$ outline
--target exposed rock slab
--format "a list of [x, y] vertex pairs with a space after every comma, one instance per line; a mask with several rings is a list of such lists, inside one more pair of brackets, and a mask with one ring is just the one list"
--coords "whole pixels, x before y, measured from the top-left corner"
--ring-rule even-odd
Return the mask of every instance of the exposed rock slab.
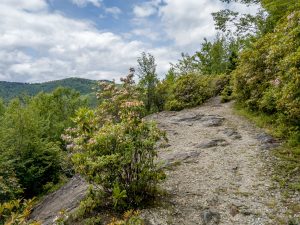
[[225, 128], [224, 130], [224, 134], [228, 137], [232, 139], [240, 139], [243, 137], [237, 132], [238, 131], [232, 128]]
[[[205, 225], [217, 224], [224, 225], [265, 225], [278, 224], [278, 220], [285, 221], [288, 225], [287, 209], [281, 199], [281, 193], [272, 180], [272, 173], [267, 165], [267, 159], [272, 157], [269, 151], [261, 151], [263, 146], [273, 148], [277, 142], [269, 136], [262, 135], [262, 131], [243, 118], [234, 114], [231, 103], [220, 104], [218, 97], [198, 108], [184, 110], [171, 115], [166, 113], [156, 114], [155, 119], [161, 127], [166, 127], [167, 136], [171, 145], [166, 149], [160, 149], [159, 157], [171, 164], [177, 161], [184, 162], [167, 171], [167, 180], [161, 185], [169, 194], [163, 201], [164, 206], [142, 211], [142, 215], [150, 225], [162, 224], [183, 225]], [[190, 161], [194, 163], [184, 163]]]
[[80, 202], [84, 197], [87, 193], [88, 185], [82, 178], [78, 176], [74, 176], [69, 182], [58, 190], [51, 194], [45, 197], [40, 203], [33, 211], [31, 215], [31, 219], [41, 221], [43, 225], [47, 225], [52, 224], [54, 220], [61, 210], [65, 210], [66, 212], [70, 212], [76, 208], [77, 208]]
[[280, 142], [274, 138], [270, 135], [267, 134], [263, 132], [261, 133], [256, 136], [257, 140], [261, 143], [261, 149], [269, 149], [277, 147], [280, 145]]
[[205, 126], [210, 127], [214, 127], [221, 126], [222, 124], [225, 119], [225, 118], [218, 115], [208, 115], [204, 117], [201, 120], [204, 125]]
[[219, 146], [226, 146], [230, 144], [225, 140], [226, 139], [220, 138], [218, 139], [214, 139], [207, 141], [201, 143], [196, 145], [195, 147], [200, 148], [209, 148]]
[[168, 167], [173, 165], [177, 163], [186, 162], [187, 162], [198, 157], [200, 154], [200, 152], [199, 151], [191, 150], [193, 151], [179, 152], [171, 153], [171, 154], [165, 157], [164, 166], [164, 167]]

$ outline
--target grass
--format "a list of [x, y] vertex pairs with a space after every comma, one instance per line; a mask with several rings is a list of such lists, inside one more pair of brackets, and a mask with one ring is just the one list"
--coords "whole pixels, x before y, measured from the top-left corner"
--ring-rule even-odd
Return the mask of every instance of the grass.
[[292, 191], [300, 192], [300, 134], [296, 127], [291, 127], [283, 123], [278, 123], [278, 118], [274, 115], [269, 115], [257, 112], [250, 111], [236, 103], [234, 108], [236, 113], [241, 116], [245, 117], [254, 123], [259, 127], [264, 129], [267, 133], [278, 139], [282, 140], [283, 144], [279, 147], [273, 150], [273, 152], [277, 159], [274, 164], [276, 173], [274, 177], [281, 187], [286, 189]]
[[268, 133], [273, 136], [277, 138], [282, 138], [282, 135], [280, 131], [278, 131], [276, 126], [274, 125], [276, 118], [275, 116], [271, 116], [266, 114], [256, 112], [248, 110], [241, 105], [236, 103], [234, 106], [234, 109], [237, 114], [246, 118], [255, 123], [258, 127], [262, 128]]

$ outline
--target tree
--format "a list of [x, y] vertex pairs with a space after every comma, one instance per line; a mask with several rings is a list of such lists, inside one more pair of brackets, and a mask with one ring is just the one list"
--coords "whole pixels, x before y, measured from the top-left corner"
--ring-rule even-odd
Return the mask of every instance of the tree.
[[0, 98], [0, 118], [4, 113], [5, 111], [5, 107], [3, 99]]
[[71, 116], [75, 115], [76, 110], [87, 105], [87, 102], [81, 98], [80, 93], [70, 88], [58, 87], [54, 91], [50, 93], [46, 93], [42, 92], [32, 98], [28, 105], [31, 109], [36, 111], [40, 115], [42, 124], [40, 124], [44, 129], [42, 136], [50, 141], [61, 142], [61, 135], [68, 126], [69, 128], [72, 124]]
[[57, 144], [49, 141], [43, 137], [43, 125], [41, 118], [37, 112], [29, 107], [24, 103], [17, 99], [11, 101], [7, 108], [1, 125], [0, 144], [0, 160], [5, 160], [10, 159], [10, 165], [21, 187], [24, 191], [24, 197], [31, 197], [39, 193], [43, 190], [43, 186], [48, 182], [57, 182], [58, 180], [60, 169], [60, 150]]
[[[23, 97], [23, 100], [17, 99], [11, 100], [0, 117], [0, 200], [2, 198], [1, 193], [7, 193], [6, 197], [11, 198], [20, 193], [19, 189], [23, 189], [25, 197], [31, 197], [44, 191], [44, 186], [48, 183], [57, 183], [61, 174], [69, 173], [71, 170], [66, 161], [66, 153], [61, 138], [61, 134], [67, 127], [72, 125], [71, 118], [77, 109], [84, 104], [78, 93], [69, 89], [59, 88], [52, 93], [41, 93], [34, 97]], [[7, 187], [10, 187], [10, 192], [7, 191]], [[11, 175], [7, 176], [7, 170]]]
[[224, 37], [217, 36], [216, 40], [212, 43], [204, 39], [204, 43], [202, 43], [202, 47], [201, 50], [196, 52], [194, 58], [199, 62], [199, 66], [201, 73], [208, 75], [215, 75], [223, 73], [227, 73], [226, 72], [229, 66], [230, 50], [227, 48], [229, 47]]
[[190, 56], [187, 54], [182, 54], [182, 59], [179, 60], [177, 64], [171, 66], [174, 74], [175, 72], [178, 75], [186, 75], [192, 73], [196, 73], [204, 75], [213, 75], [224, 74], [229, 72], [236, 66], [237, 54], [239, 50], [240, 42], [233, 39], [226, 39], [225, 36], [218, 35], [214, 41], [209, 41], [205, 38], [200, 50], [196, 51], [194, 55]]
[[256, 15], [246, 14], [242, 14], [228, 9], [213, 13], [212, 14], [214, 18], [216, 28], [224, 32], [230, 33], [234, 33], [238, 36], [242, 36], [246, 37], [250, 35], [256, 34], [263, 35], [269, 32], [272, 32], [276, 25], [279, 20], [290, 13], [294, 11], [299, 10], [300, 6], [299, 0], [291, 0], [287, 1], [283, 0], [219, 0], [226, 3], [236, 2], [248, 5], [259, 4], [263, 7]]
[[143, 52], [141, 57], [137, 59], [138, 63], [138, 75], [140, 80], [139, 81], [139, 85], [141, 88], [144, 96], [144, 101], [146, 110], [149, 112], [152, 110], [154, 110], [155, 102], [156, 95], [155, 90], [158, 83], [158, 80], [156, 72], [156, 67], [155, 60], [154, 56], [149, 53], [147, 54]]
[[[194, 55], [190, 56], [189, 54], [185, 53], [181, 53], [181, 57], [176, 64], [171, 64], [171, 69], [169, 72], [171, 71], [173, 73], [179, 75], [186, 75], [190, 73], [200, 72], [199, 71], [199, 62], [196, 61]], [[168, 72], [167, 76], [170, 74]]]

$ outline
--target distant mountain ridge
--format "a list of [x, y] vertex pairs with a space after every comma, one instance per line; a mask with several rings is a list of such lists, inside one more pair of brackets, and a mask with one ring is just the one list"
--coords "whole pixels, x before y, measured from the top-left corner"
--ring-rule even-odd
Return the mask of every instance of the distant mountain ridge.
[[[58, 87], [65, 87], [73, 89], [79, 92], [83, 95], [88, 95], [95, 91], [94, 89], [97, 85], [98, 81], [94, 80], [87, 79], [81, 78], [66, 78], [66, 79], [51, 81], [40, 83], [28, 83], [14, 82], [0, 81], [0, 97], [6, 101], [8, 101], [13, 98], [26, 94], [30, 96], [34, 96], [40, 92], [50, 92], [54, 90]], [[111, 82], [107, 80], [103, 80], [103, 81]]]

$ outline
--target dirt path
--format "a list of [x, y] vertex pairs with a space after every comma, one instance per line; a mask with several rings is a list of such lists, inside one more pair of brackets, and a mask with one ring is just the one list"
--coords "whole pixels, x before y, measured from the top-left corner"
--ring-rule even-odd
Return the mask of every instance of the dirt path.
[[[142, 215], [148, 224], [155, 225], [165, 225], [169, 224], [180, 225], [214, 224], [229, 225], [262, 225], [287, 224], [285, 214], [287, 210], [281, 203], [280, 193], [271, 180], [272, 171], [266, 166], [271, 157], [269, 149], [274, 147], [276, 143], [272, 138], [253, 126], [245, 119], [234, 114], [231, 103], [220, 104], [218, 98], [214, 98], [203, 106], [178, 112], [163, 112], [149, 116], [149, 119], [156, 120], [161, 128], [166, 131], [169, 139], [169, 144], [160, 150], [159, 156], [167, 170], [167, 178], [161, 186], [168, 192], [168, 197], [162, 201], [161, 206], [151, 209], [143, 210]], [[40, 219], [47, 218], [46, 225], [54, 219], [45, 212], [51, 212], [53, 216], [55, 213], [51, 206], [62, 204], [60, 198], [46, 198], [46, 202], [41, 204], [35, 213], [35, 217]], [[81, 194], [86, 190], [86, 184], [82, 183], [78, 185], [75, 181], [77, 186], [70, 185], [71, 196]], [[60, 207], [68, 208], [68, 201], [75, 202], [68, 196], [67, 189], [62, 189], [52, 196], [66, 196], [66, 200], [62, 201], [65, 205]]]
[[151, 119], [156, 120], [161, 128], [167, 132], [170, 146], [160, 150], [160, 156], [165, 162], [165, 166], [169, 168], [167, 172], [167, 179], [162, 186], [169, 192], [168, 204], [163, 205], [160, 209], [148, 210], [143, 214], [152, 225], [167, 224], [201, 224], [252, 225], [280, 224], [280, 218], [284, 218], [286, 209], [280, 202], [280, 194], [271, 181], [271, 173], [265, 165], [270, 155], [269, 149], [276, 145], [276, 141], [252, 125], [245, 119], [233, 114], [232, 103], [220, 104], [216, 97], [206, 104], [200, 107], [179, 112], [167, 112], [151, 115]]

